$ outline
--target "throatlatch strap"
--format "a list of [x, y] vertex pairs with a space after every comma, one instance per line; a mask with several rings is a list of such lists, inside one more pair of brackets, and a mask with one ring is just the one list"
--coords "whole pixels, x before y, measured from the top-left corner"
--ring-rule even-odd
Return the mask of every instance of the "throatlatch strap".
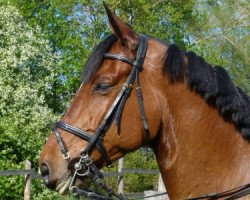
[[141, 118], [145, 132], [146, 140], [146, 145], [149, 145], [150, 143], [150, 132], [148, 126], [146, 115], [143, 104], [143, 98], [141, 89], [139, 79], [139, 73], [137, 70], [136, 77], [136, 90], [138, 101], [139, 109]]
[[115, 123], [118, 127], [118, 128], [120, 127], [121, 117], [126, 101], [128, 98], [130, 94], [132, 89], [132, 85], [130, 85], [126, 91], [116, 111], [115, 118], [114, 117]]

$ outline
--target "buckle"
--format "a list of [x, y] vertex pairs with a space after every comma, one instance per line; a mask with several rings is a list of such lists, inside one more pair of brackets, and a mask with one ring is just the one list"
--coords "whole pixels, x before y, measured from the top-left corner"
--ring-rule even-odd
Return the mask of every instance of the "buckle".
[[123, 86], [124, 87], [127, 89], [128, 88], [132, 88], [134, 86], [132, 84], [128, 84], [124, 83]]
[[82, 157], [84, 164], [87, 166], [91, 165], [93, 162], [91, 158], [87, 155], [86, 155]]
[[66, 160], [70, 159], [70, 156], [68, 152], [63, 154], [62, 154], [64, 159]]

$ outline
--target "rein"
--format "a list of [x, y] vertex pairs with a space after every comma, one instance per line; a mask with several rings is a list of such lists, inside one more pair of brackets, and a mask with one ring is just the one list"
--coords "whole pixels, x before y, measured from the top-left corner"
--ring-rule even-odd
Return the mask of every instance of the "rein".
[[220, 193], [210, 194], [194, 198], [186, 199], [187, 200], [200, 200], [204, 199], [209, 200], [215, 200], [219, 199], [230, 200], [238, 199], [249, 194], [250, 194], [250, 184], [246, 184], [246, 185], [230, 190]]
[[[143, 69], [143, 64], [146, 54], [148, 45], [146, 36], [140, 34], [139, 39], [139, 46], [137, 52], [135, 61], [130, 60], [130, 59], [118, 54], [114, 54], [108, 53], [104, 54], [104, 58], [109, 59], [114, 59], [122, 61], [129, 64], [133, 67], [126, 81], [123, 85], [120, 91], [105, 116], [103, 120], [95, 132], [95, 136], [85, 131], [75, 127], [62, 121], [56, 122], [52, 129], [56, 137], [58, 143], [60, 147], [61, 152], [65, 160], [70, 164], [71, 159], [66, 147], [58, 130], [58, 128], [62, 129], [81, 138], [89, 142], [85, 149], [80, 152], [80, 160], [74, 166], [75, 170], [70, 184], [68, 189], [79, 195], [95, 199], [111, 200], [113, 196], [121, 200], [126, 200], [127, 198], [123, 194], [118, 194], [105, 184], [103, 180], [104, 176], [103, 175], [93, 162], [91, 157], [90, 157], [94, 149], [98, 150], [106, 161], [108, 168], [112, 164], [107, 151], [103, 143], [104, 137], [108, 131], [114, 121], [118, 125], [121, 119], [121, 115], [125, 104], [132, 90], [132, 85], [136, 79], [136, 92], [142, 121], [145, 132], [145, 143], [149, 145], [150, 137], [150, 132], [148, 127], [147, 120], [143, 104], [143, 99], [139, 79], [139, 74]], [[92, 191], [81, 189], [74, 185], [77, 177], [87, 177], [91, 179], [98, 187], [106, 192], [108, 196], [104, 196], [96, 193]]]

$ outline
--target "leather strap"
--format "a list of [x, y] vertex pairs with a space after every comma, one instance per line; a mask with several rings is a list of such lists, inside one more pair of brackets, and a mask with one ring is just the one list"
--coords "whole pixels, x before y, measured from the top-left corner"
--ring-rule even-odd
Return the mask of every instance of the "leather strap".
[[250, 184], [246, 184], [246, 185], [227, 191], [220, 193], [210, 194], [194, 198], [185, 199], [188, 200], [200, 200], [204, 199], [209, 200], [216, 200], [222, 198], [225, 200], [233, 200], [241, 198], [242, 196], [246, 196], [246, 195], [250, 194]]
[[112, 124], [114, 118], [113, 118], [115, 111], [127, 89], [134, 79], [135, 69], [133, 69], [128, 78], [125, 84], [123, 85], [121, 90], [113, 103], [105, 116], [100, 126], [97, 128], [96, 133], [92, 139], [89, 142], [83, 153], [88, 153], [90, 156], [94, 149], [97, 139], [101, 137], [103, 138], [111, 124]]
[[137, 72], [136, 75], [136, 90], [138, 102], [140, 114], [143, 125], [145, 131], [145, 135], [146, 141], [145, 140], [146, 145], [149, 145], [150, 143], [150, 135], [151, 135], [149, 130], [147, 120], [146, 115], [143, 104], [143, 98], [140, 85], [139, 78], [139, 72]]
[[53, 131], [55, 135], [60, 148], [62, 154], [65, 160], [67, 160], [68, 163], [70, 160], [70, 156], [66, 148], [61, 136], [58, 131], [57, 127], [54, 126], [53, 129]]
[[114, 120], [115, 120], [115, 124], [119, 127], [117, 128], [120, 128], [121, 117], [126, 101], [128, 98], [132, 90], [132, 85], [129, 85], [128, 88], [125, 93], [117, 109]]
[[56, 122], [54, 126], [62, 129], [71, 133], [84, 140], [89, 141], [93, 138], [93, 135], [89, 134], [89, 133], [76, 127], [72, 126], [68, 124], [63, 121], [59, 121], [57, 122]]
[[[64, 145], [61, 137], [57, 129], [58, 128], [60, 128], [77, 136], [78, 137], [87, 141], [90, 141], [94, 136], [85, 131], [82, 130], [68, 124], [62, 121], [58, 121], [54, 126], [53, 131], [55, 132], [57, 140], [61, 140], [60, 144], [59, 142], [58, 142], [61, 149], [61, 152], [64, 154], [63, 152], [67, 151], [65, 145]], [[102, 155], [106, 161], [108, 166], [109, 166], [113, 163], [111, 162], [106, 149], [103, 144], [102, 141], [98, 140], [96, 144], [96, 147], [97, 149]]]
[[137, 51], [136, 60], [133, 65], [140, 71], [144, 70], [143, 69], [143, 63], [145, 59], [147, 51], [148, 46], [147, 37], [144, 35], [140, 35], [139, 40], [140, 40], [140, 44]]
[[[111, 54], [109, 53], [105, 54], [105, 58], [118, 59], [119, 59], [134, 66], [135, 73], [136, 79], [136, 91], [138, 100], [140, 115], [141, 113], [141, 118], [145, 132], [146, 138], [146, 144], [148, 145], [150, 142], [150, 132], [148, 126], [147, 120], [143, 104], [143, 100], [139, 79], [139, 72], [143, 70], [143, 64], [146, 56], [148, 45], [147, 41], [147, 37], [143, 35], [139, 36], [140, 44], [138, 48], [136, 57], [136, 61], [134, 62], [121, 55], [117, 54]], [[131, 87], [126, 91], [126, 93], [123, 97], [116, 112], [115, 119], [116, 124], [119, 126], [121, 119], [122, 112], [125, 105], [125, 103], [131, 92], [132, 88], [132, 83], [134, 80], [130, 80], [133, 81], [130, 83]]]
[[124, 56], [119, 54], [105, 53], [104, 56], [104, 58], [114, 59], [115, 60], [119, 60], [129, 64], [133, 66], [134, 65], [134, 61], [130, 60], [129, 58], [125, 57]]

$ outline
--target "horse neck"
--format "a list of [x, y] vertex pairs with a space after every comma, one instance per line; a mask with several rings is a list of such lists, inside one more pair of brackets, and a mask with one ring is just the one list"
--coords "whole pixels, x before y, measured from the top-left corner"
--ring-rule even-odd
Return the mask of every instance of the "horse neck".
[[162, 127], [159, 135], [158, 150], [156, 154], [158, 163], [167, 189], [170, 195], [171, 199], [181, 199], [203, 195], [208, 193], [221, 192], [237, 187], [250, 182], [250, 173], [247, 172], [250, 166], [250, 144], [242, 138], [232, 123], [225, 122], [216, 109], [208, 105], [203, 98], [194, 92], [190, 92], [187, 86], [183, 83], [178, 84], [168, 84], [162, 92], [160, 105], [164, 105], [162, 108]]

